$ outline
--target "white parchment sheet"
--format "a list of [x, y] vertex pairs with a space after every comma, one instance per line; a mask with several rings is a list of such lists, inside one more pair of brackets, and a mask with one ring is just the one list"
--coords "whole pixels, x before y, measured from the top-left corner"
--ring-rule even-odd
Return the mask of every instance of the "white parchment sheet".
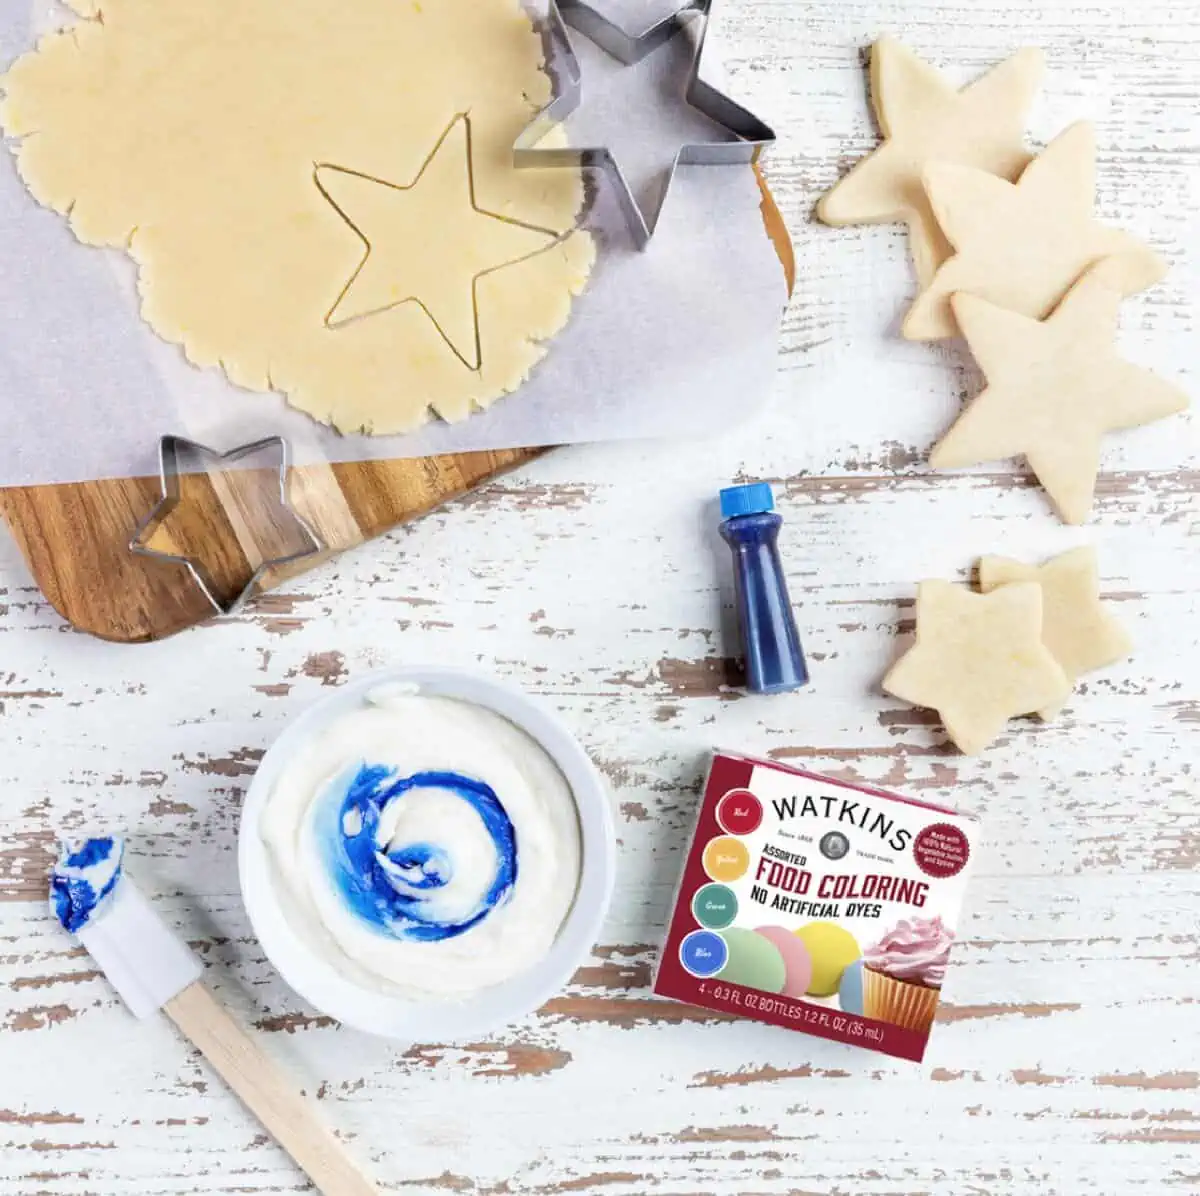
[[[287, 437], [296, 463], [382, 459], [469, 450], [715, 432], [752, 415], [769, 394], [785, 291], [782, 270], [762, 225], [759, 191], [750, 166], [692, 167], [678, 171], [656, 234], [645, 253], [634, 250], [612, 195], [601, 185], [590, 223], [602, 241], [596, 268], [565, 329], [525, 385], [484, 412], [455, 425], [436, 421], [405, 437], [343, 436], [288, 408], [282, 396], [243, 391], [217, 370], [200, 370], [187, 363], [179, 348], [162, 342], [138, 317], [133, 265], [122, 253], [79, 245], [63, 217], [39, 207], [22, 187], [8, 149], [0, 152], [0, 394], [5, 426], [0, 442], [0, 486], [38, 484], [157, 473], [158, 437], [174, 432], [223, 450], [268, 434]], [[684, 141], [714, 139], [714, 128], [676, 98], [692, 48], [682, 36], [635, 68], [625, 68], [576, 35], [584, 76], [584, 102], [567, 126], [574, 144], [609, 144], [638, 191], [650, 194]], [[11, 0], [0, 12], [0, 65], [5, 66], [41, 33], [67, 19], [53, 0]], [[640, 17], [674, 7], [672, 0], [609, 0], [613, 14]], [[717, 80], [715, 46], [709, 44], [704, 74]]]

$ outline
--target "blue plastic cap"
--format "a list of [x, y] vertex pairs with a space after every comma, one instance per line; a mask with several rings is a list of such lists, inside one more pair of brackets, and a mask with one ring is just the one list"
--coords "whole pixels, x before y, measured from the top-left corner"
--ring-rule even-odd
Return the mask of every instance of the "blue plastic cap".
[[773, 493], [770, 484], [761, 482], [725, 488], [720, 491], [720, 501], [721, 515], [723, 519], [752, 514], [766, 513], [774, 510]]

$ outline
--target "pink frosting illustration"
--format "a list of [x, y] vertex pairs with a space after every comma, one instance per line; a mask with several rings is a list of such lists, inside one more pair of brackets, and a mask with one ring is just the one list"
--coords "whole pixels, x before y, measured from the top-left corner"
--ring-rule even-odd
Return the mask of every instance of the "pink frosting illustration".
[[954, 935], [943, 923], [940, 917], [930, 919], [915, 918], [902, 920], [873, 946], [864, 951], [863, 962], [866, 967], [895, 979], [934, 988], [941, 988]]
[[793, 933], [782, 927], [774, 926], [757, 927], [755, 933], [766, 938], [776, 946], [784, 960], [786, 972], [784, 987], [782, 991], [785, 995], [800, 999], [805, 998], [812, 978], [813, 962], [806, 945]]

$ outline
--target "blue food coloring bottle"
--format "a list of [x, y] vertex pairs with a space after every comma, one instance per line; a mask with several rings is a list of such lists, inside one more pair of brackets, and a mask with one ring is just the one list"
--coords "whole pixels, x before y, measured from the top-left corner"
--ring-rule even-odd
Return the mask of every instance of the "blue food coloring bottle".
[[753, 692], [774, 694], [804, 687], [809, 678], [777, 547], [782, 518], [774, 512], [773, 494], [769, 483], [756, 483], [723, 489], [720, 493], [721, 516], [720, 533], [733, 550], [736, 594], [748, 687]]

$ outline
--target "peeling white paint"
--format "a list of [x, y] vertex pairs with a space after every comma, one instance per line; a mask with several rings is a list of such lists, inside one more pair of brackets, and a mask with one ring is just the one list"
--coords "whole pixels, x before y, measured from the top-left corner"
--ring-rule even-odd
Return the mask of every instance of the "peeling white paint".
[[[127, 829], [139, 882], [204, 955], [208, 980], [319, 1099], [390, 1192], [704, 1196], [1006, 1196], [1200, 1191], [1200, 810], [1195, 779], [1200, 760], [1200, 448], [1190, 416], [1111, 440], [1096, 518], [1086, 529], [1064, 529], [1016, 467], [933, 477], [922, 458], [976, 379], [956, 348], [908, 345], [887, 336], [911, 288], [898, 229], [833, 231], [807, 223], [818, 193], [871, 144], [859, 48], [887, 29], [966, 79], [1027, 41], [1047, 47], [1050, 69], [1034, 132], [1043, 141], [1079, 115], [1099, 120], [1101, 212], [1164, 248], [1175, 264], [1167, 284], [1125, 306], [1128, 354], [1198, 389], [1200, 9], [1155, 0], [1139, 7], [1074, 0], [804, 4], [797, 0], [728, 0], [718, 13], [732, 88], [782, 131], [769, 174], [797, 243], [800, 272], [771, 415], [721, 442], [573, 448], [319, 570], [249, 613], [151, 647], [114, 647], [67, 632], [31, 586], [8, 540], [0, 560], [0, 1196], [303, 1192], [297, 1172], [166, 1024], [136, 1025], [45, 913], [40, 894], [54, 830], [104, 825]], [[546, 1011], [487, 1043], [407, 1051], [314, 1021], [265, 963], [236, 897], [235, 837], [239, 800], [258, 754], [323, 688], [383, 664], [435, 660], [492, 668], [555, 703], [611, 780], [621, 840], [619, 887], [598, 957]], [[724, 1023], [650, 1000], [644, 991], [679, 865], [706, 751], [719, 744], [917, 790], [981, 813], [986, 845], [928, 1060], [920, 1068], [753, 1024]], [[1021, 724], [979, 761], [956, 757], [922, 715], [878, 693], [920, 577], [962, 575], [982, 551], [1038, 557], [1090, 539], [1099, 544], [1104, 587], [1137, 640], [1136, 658], [1088, 681], [1058, 724]], [[724, 547], [715, 535], [715, 490], [735, 477], [775, 478], [786, 523], [784, 552], [815, 679], [803, 693], [757, 700], [721, 689], [721, 658], [730, 652]]]

